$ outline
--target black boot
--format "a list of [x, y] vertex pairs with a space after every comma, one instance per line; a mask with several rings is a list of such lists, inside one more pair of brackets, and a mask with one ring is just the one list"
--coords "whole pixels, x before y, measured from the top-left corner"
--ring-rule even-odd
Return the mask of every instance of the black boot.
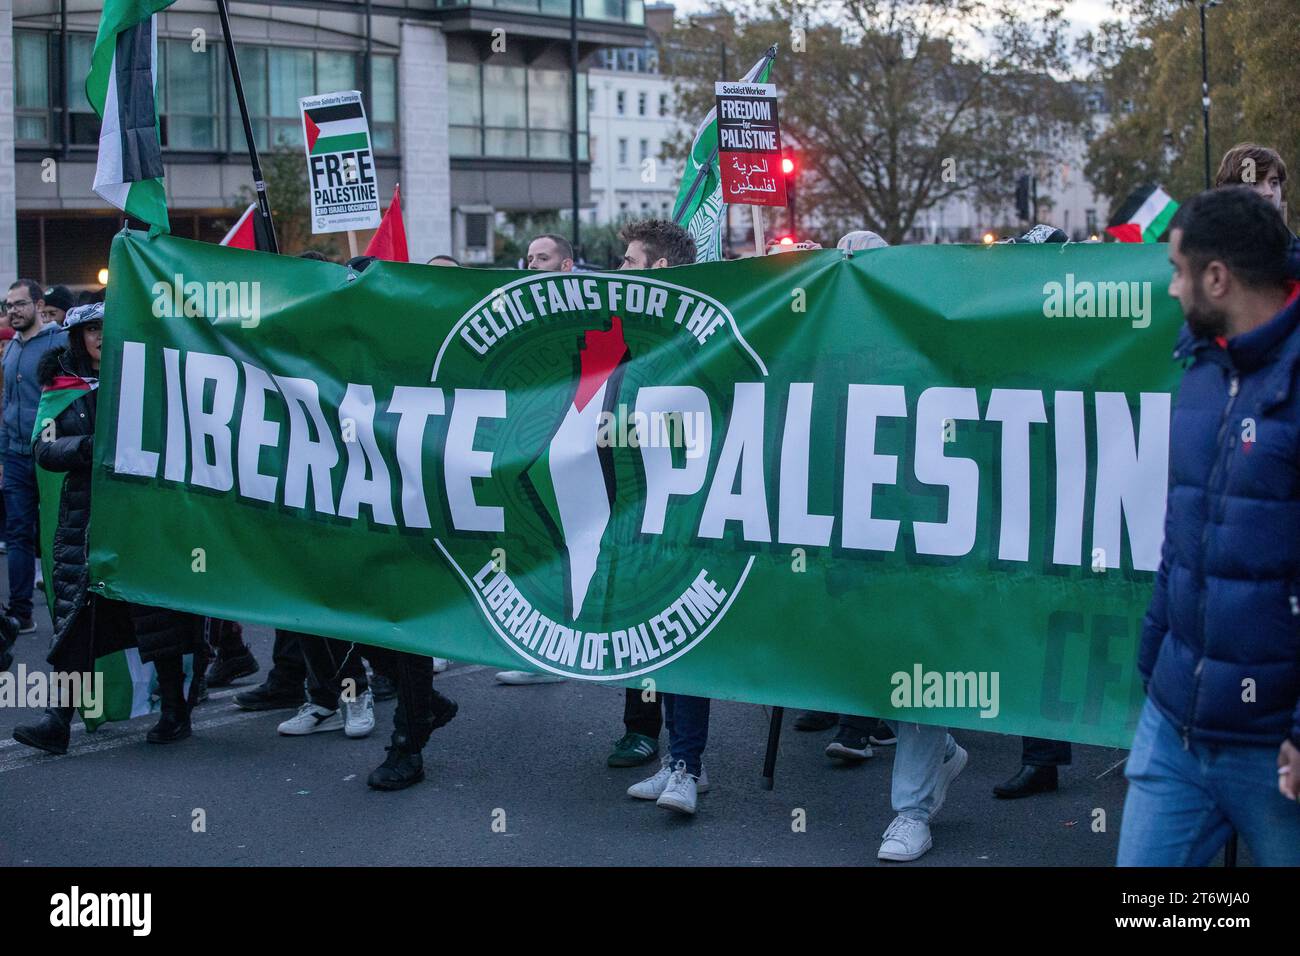
[[421, 752], [410, 748], [408, 738], [404, 735], [394, 732], [391, 745], [386, 748], [388, 754], [384, 762], [369, 775], [368, 784], [373, 789], [391, 791], [403, 789], [422, 781], [425, 777]]
[[170, 743], [182, 740], [191, 736], [190, 712], [184, 691], [183, 662], [179, 656], [154, 661], [158, 678], [161, 703], [161, 719], [147, 734], [147, 741], [151, 743]]
[[1039, 793], [1055, 791], [1058, 789], [1058, 771], [1056, 766], [1042, 766], [1024, 765], [1016, 776], [1001, 784], [995, 785], [993, 791], [996, 797], [1004, 799], [1014, 799], [1027, 797]]
[[69, 707], [47, 708], [41, 719], [35, 724], [14, 727], [13, 738], [20, 743], [56, 755], [63, 755], [67, 753], [74, 708]]

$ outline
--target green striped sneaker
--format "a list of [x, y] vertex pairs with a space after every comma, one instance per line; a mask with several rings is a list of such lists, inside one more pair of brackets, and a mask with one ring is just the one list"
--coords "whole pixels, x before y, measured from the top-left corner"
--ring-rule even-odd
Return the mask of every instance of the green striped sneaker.
[[655, 759], [659, 752], [658, 740], [642, 734], [629, 732], [617, 741], [607, 763], [611, 767], [634, 767], [643, 765]]

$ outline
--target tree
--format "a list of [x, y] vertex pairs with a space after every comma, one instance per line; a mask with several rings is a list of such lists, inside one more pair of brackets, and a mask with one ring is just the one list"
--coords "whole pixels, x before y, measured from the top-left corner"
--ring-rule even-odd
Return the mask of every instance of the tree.
[[[279, 249], [282, 254], [295, 255], [308, 250], [314, 250], [340, 262], [347, 258], [347, 241], [338, 233], [312, 235], [310, 218], [311, 211], [305, 161], [302, 151], [288, 146], [279, 146], [261, 156], [261, 158]], [[252, 186], [241, 186], [238, 199], [244, 206], [257, 200]]]
[[[891, 242], [902, 242], [920, 214], [955, 196], [965, 196], [981, 208], [1009, 208], [1017, 176], [1053, 160], [1059, 144], [1081, 127], [1085, 112], [1074, 88], [1053, 78], [1065, 75], [1067, 47], [1060, 3], [1043, 0], [1015, 4], [1001, 0], [847, 0], [833, 5], [825, 0], [755, 0], [756, 6], [703, 18], [710, 28], [678, 27], [669, 38], [668, 70], [677, 80], [678, 102], [687, 115], [703, 116], [713, 101], [713, 81], [718, 77], [719, 43], [725, 41], [734, 80], [774, 42], [780, 50], [773, 78], [783, 96], [779, 109], [783, 135], [799, 150], [801, 218], [822, 225], [827, 240], [849, 229], [872, 228]], [[684, 137], [674, 143], [674, 153], [684, 157], [690, 141]]]
[[[1196, 4], [1165, 0], [1123, 0], [1114, 6], [1122, 18], [1106, 24], [1080, 42], [1112, 106], [1112, 125], [1092, 142], [1086, 173], [1096, 189], [1116, 203], [1143, 182], [1158, 182], [1176, 198], [1185, 199], [1204, 189], [1204, 168], [1199, 11]], [[1230, 3], [1207, 10], [1207, 41], [1211, 101], [1211, 177], [1223, 153], [1236, 142], [1251, 141], [1276, 148], [1291, 164], [1300, 164], [1300, 89], [1291, 77], [1300, 56], [1300, 22], [1295, 19], [1293, 4], [1282, 0], [1255, 0], [1249, 3]], [[1295, 211], [1291, 209], [1291, 226], [1297, 226]]]

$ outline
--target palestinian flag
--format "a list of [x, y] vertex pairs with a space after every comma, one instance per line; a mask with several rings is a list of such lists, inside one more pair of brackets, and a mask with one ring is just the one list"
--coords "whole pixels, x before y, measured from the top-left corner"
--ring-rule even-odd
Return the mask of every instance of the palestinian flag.
[[365, 149], [369, 147], [368, 128], [359, 92], [356, 101], [342, 104], [309, 108], [303, 111], [304, 132], [308, 155], [314, 155], [344, 151]]
[[[53, 541], [58, 522], [61, 494], [66, 472], [52, 472], [38, 466], [35, 470], [38, 488], [38, 506], [40, 539], [38, 543], [42, 567], [46, 569], [44, 590], [49, 610], [53, 614], [53, 586], [54, 580]], [[52, 383], [43, 389], [36, 413], [32, 437], [33, 445], [41, 441], [43, 433], [50, 429], [49, 438], [57, 437], [52, 434], [55, 422], [60, 414], [79, 398], [94, 390], [98, 386], [75, 375], [56, 376]]]
[[523, 473], [523, 481], [530, 487], [546, 524], [563, 547], [567, 557], [566, 577], [571, 620], [579, 617], [596, 571], [603, 537], [610, 521], [614, 494], [612, 450], [608, 443], [598, 442], [602, 413], [612, 411], [616, 402], [622, 367], [628, 356], [620, 317], [612, 316], [610, 330], [588, 330], [580, 356], [580, 374], [574, 395], [547, 447]]
[[235, 248], [257, 251], [270, 251], [269, 240], [260, 211], [256, 203], [252, 202], [224, 237], [219, 244]]
[[[710, 109], [696, 131], [675, 204], [672, 221], [686, 229], [696, 243], [697, 262], [718, 261], [723, 255], [722, 226], [725, 219], [718, 145], [716, 106]], [[762, 83], [769, 80], [776, 53], [774, 44], [739, 81]]]
[[86, 82], [86, 95], [101, 120], [98, 159], [93, 188], [100, 197], [126, 213], [163, 232], [169, 231], [156, 95], [158, 86], [156, 26], [153, 15], [171, 5], [175, 0], [105, 0]]
[[1121, 242], [1140, 243], [1152, 243], [1157, 241], [1167, 228], [1179, 206], [1159, 185], [1148, 184], [1140, 187], [1131, 193], [1112, 216], [1105, 231]]

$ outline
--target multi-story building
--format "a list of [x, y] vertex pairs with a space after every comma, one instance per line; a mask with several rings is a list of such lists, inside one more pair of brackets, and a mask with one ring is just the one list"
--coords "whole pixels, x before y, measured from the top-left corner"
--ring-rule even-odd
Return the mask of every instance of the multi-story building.
[[[298, 99], [310, 94], [357, 88], [365, 91], [382, 196], [400, 180], [412, 259], [450, 252], [467, 261], [491, 261], [495, 212], [558, 209], [571, 204], [569, 0], [276, 0], [270, 3], [230, 2], [232, 32], [259, 151], [302, 150]], [[44, 281], [93, 284], [123, 216], [92, 193], [99, 123], [82, 89], [103, 4], [95, 0], [0, 0], [0, 269]], [[212, 240], [240, 209], [241, 187], [252, 187], [243, 130], [229, 77], [225, 39], [212, 0], [179, 0], [158, 16], [161, 126], [169, 207], [175, 234]], [[588, 203], [590, 165], [587, 149], [587, 63], [600, 49], [644, 44], [644, 0], [577, 0], [580, 203]]]
[[669, 217], [679, 184], [680, 165], [664, 157], [664, 144], [680, 132], [685, 119], [676, 114], [672, 81], [659, 74], [658, 32], [671, 26], [674, 7], [669, 4], [652, 4], [645, 9], [651, 37], [641, 46], [602, 50], [592, 61], [589, 77], [588, 98], [591, 160], [591, 206], [583, 216], [593, 222], [611, 222], [627, 217]]

